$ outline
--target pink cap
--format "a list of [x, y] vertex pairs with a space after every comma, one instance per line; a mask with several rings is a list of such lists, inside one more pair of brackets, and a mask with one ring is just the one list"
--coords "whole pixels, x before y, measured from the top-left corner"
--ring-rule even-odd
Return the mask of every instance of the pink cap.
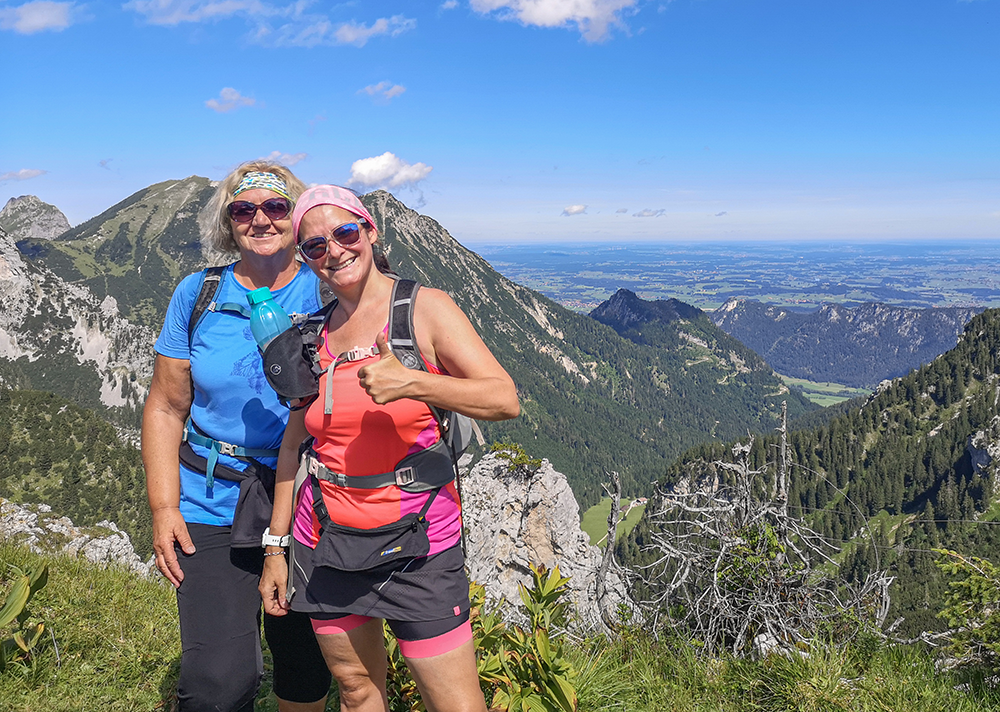
[[292, 214], [293, 232], [296, 242], [299, 243], [299, 226], [306, 212], [315, 207], [323, 205], [332, 205], [346, 210], [366, 220], [373, 231], [377, 232], [377, 227], [371, 215], [354, 193], [344, 188], [333, 185], [321, 185], [308, 189], [302, 193], [297, 200]]

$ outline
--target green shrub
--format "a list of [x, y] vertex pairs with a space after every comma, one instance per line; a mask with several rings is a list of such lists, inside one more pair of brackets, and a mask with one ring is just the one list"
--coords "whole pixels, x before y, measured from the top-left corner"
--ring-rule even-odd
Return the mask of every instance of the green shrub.
[[950, 652], [957, 657], [962, 665], [983, 666], [996, 670], [1000, 665], [1000, 587], [1000, 569], [990, 561], [944, 549], [934, 549], [940, 555], [936, 565], [953, 579], [948, 583], [949, 589], [944, 608], [939, 614], [954, 630], [951, 636]]
[[507, 460], [516, 468], [522, 468], [530, 472], [537, 470], [541, 466], [542, 460], [537, 458], [531, 458], [520, 444], [513, 442], [498, 441], [493, 443], [490, 452], [495, 454], [499, 457]]
[[[471, 622], [481, 687], [490, 709], [506, 712], [576, 712], [577, 694], [573, 684], [578, 673], [568, 657], [558, 630], [566, 623], [567, 605], [562, 599], [569, 579], [560, 575], [558, 566], [550, 572], [544, 567], [531, 566], [533, 582], [530, 587], [520, 586], [521, 611], [529, 621], [526, 627], [505, 623], [497, 606], [487, 606], [484, 586], [474, 583], [470, 586]], [[426, 710], [390, 630], [386, 625], [385, 634], [389, 661], [388, 688], [391, 710]]]

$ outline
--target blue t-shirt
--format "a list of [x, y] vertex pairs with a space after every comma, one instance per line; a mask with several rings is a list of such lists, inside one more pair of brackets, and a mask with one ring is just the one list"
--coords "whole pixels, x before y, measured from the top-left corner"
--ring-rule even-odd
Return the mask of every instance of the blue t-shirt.
[[[161, 356], [190, 360], [194, 392], [190, 414], [201, 433], [216, 440], [254, 449], [276, 449], [280, 446], [289, 412], [267, 382], [262, 370], [262, 360], [250, 330], [249, 319], [237, 313], [206, 311], [189, 347], [188, 323], [203, 280], [201, 272], [185, 277], [174, 291], [155, 349]], [[206, 476], [180, 465], [180, 510], [186, 522], [223, 526], [231, 525], [239, 495], [239, 483], [215, 477], [213, 488], [207, 487]], [[291, 283], [273, 293], [275, 300], [289, 313], [310, 313], [319, 310], [318, 281], [311, 269], [303, 263]], [[246, 298], [249, 291], [235, 279], [232, 264], [223, 273], [215, 301], [219, 304], [230, 302], [250, 308]], [[247, 463], [221, 454], [217, 462], [241, 471]], [[275, 468], [277, 458], [256, 458], [264, 464]], [[195, 453], [207, 458], [208, 449], [192, 444]]]

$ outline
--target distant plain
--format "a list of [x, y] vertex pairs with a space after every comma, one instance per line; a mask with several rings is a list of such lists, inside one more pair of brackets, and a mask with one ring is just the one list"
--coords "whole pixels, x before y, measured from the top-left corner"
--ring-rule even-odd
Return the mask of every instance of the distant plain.
[[916, 308], [955, 306], [1000, 307], [1000, 244], [991, 241], [869, 243], [767, 242], [745, 243], [708, 242], [511, 244], [507, 245], [477, 244], [468, 245], [502, 274], [549, 297], [570, 309], [587, 313], [622, 287], [648, 300], [676, 298], [705, 310], [713, 310], [730, 298], [751, 299], [788, 308], [811, 310], [828, 301], [852, 306], [869, 301]]

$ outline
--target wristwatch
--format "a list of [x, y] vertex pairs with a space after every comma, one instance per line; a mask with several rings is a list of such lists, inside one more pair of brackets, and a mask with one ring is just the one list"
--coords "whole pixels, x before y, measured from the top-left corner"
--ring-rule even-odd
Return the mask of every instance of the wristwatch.
[[270, 534], [270, 530], [268, 526], [264, 531], [262, 539], [262, 547], [272, 546], [281, 547], [285, 547], [289, 546], [290, 540], [290, 535], [278, 536]]

